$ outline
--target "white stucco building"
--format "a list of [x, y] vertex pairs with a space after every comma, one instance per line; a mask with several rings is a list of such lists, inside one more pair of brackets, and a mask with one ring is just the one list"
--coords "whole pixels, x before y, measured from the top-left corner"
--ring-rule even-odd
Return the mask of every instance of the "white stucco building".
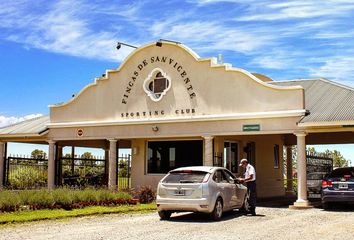
[[[49, 143], [48, 188], [55, 188], [56, 159], [63, 146], [77, 146], [103, 148], [106, 152], [108, 165], [109, 187], [116, 188], [116, 180], [117, 148], [122, 147], [132, 148], [132, 186], [147, 185], [155, 186], [164, 174], [175, 167], [193, 165], [223, 165], [236, 174], [241, 174], [238, 165], [241, 158], [248, 158], [257, 170], [257, 197], [272, 197], [285, 195], [283, 172], [283, 148], [297, 145], [298, 151], [297, 169], [298, 173], [298, 198], [294, 205], [299, 206], [307, 206], [306, 173], [306, 143], [316, 144], [337, 143], [354, 143], [354, 89], [323, 79], [314, 79], [291, 81], [274, 81], [260, 74], [253, 74], [242, 69], [235, 68], [227, 64], [219, 64], [215, 58], [203, 59], [184, 45], [166, 42], [162, 42], [162, 46], [151, 43], [137, 49], [128, 56], [118, 69], [107, 71], [104, 77], [98, 78], [66, 103], [50, 106], [50, 115], [0, 129], [0, 187], [3, 183], [6, 142]], [[290, 151], [288, 151], [288, 163], [287, 176], [292, 179]]]

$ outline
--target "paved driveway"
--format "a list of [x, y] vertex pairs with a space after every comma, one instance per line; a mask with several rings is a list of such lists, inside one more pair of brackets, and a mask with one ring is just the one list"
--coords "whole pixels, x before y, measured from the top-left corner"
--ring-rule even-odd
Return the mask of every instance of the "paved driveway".
[[219, 222], [212, 222], [202, 215], [192, 214], [174, 214], [170, 221], [160, 221], [156, 213], [125, 215], [111, 215], [71, 219], [63, 221], [47, 221], [0, 228], [0, 240], [31, 239], [39, 240], [58, 239], [63, 240], [68, 239], [72, 240], [81, 239], [89, 240], [94, 239], [119, 239], [150, 240], [164, 239], [169, 240], [196, 239], [200, 240], [211, 239], [240, 239], [244, 240], [251, 239], [294, 239], [298, 240], [315, 239], [354, 239], [354, 209], [339, 209], [327, 212], [321, 209], [299, 210], [290, 210], [286, 208], [274, 208], [258, 207], [257, 212], [258, 216], [254, 217], [241, 215], [236, 212], [228, 214]]

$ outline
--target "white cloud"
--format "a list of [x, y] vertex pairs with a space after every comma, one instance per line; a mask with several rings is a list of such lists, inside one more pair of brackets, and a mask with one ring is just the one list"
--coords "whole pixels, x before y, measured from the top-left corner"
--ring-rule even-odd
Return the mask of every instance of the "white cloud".
[[260, 56], [262, 57], [257, 57], [251, 62], [253, 63], [264, 68], [273, 69], [283, 69], [290, 66], [287, 60], [287, 59], [270, 56]]
[[163, 33], [164, 38], [168, 38], [182, 41], [194, 49], [200, 51], [210, 51], [215, 50], [220, 51], [225, 50], [237, 52], [248, 53], [256, 50], [266, 45], [271, 43], [274, 38], [268, 34], [260, 35], [244, 29], [236, 27], [230, 27], [224, 26], [218, 22], [213, 22], [197, 21], [184, 23], [171, 21], [167, 21], [162, 23], [158, 22], [153, 24], [150, 29], [153, 35], [158, 36]]
[[[187, 0], [188, 4], [183, 1], [179, 2], [157, 1], [151, 2], [145, 1], [109, 2], [82, 0], [73, 1], [65, 0], [48, 2], [44, 0], [32, 1], [25, 0], [11, 1], [0, 1], [0, 37], [23, 44], [26, 49], [37, 48], [56, 53], [87, 58], [120, 62], [133, 50], [123, 46], [118, 52], [115, 48], [116, 41], [121, 41], [138, 46], [153, 39], [163, 38], [180, 41], [204, 56], [212, 56], [227, 50], [227, 56], [232, 56], [229, 52], [238, 54], [231, 59], [223, 58], [228, 62], [243, 62], [244, 67], [284, 70], [284, 72], [299, 73], [299, 77], [318, 76], [331, 78], [338, 71], [347, 73], [345, 79], [353, 76], [348, 66], [341, 57], [346, 57], [345, 49], [353, 49], [353, 44], [351, 40], [354, 36], [352, 21], [354, 2], [350, 0], [329, 0], [325, 1], [315, 0], [302, 1], [298, 0], [281, 1], [269, 0]], [[343, 64], [336, 63], [332, 56], [336, 56]], [[343, 56], [338, 56], [343, 51]], [[331, 67], [336, 70], [330, 71]]]
[[8, 117], [6, 116], [0, 115], [0, 127], [2, 127], [13, 124], [30, 119], [43, 116], [43, 114], [31, 114], [20, 117], [16, 117], [12, 116]]
[[325, 63], [324, 64], [316, 68], [311, 66], [310, 71], [310, 75], [314, 77], [323, 77], [335, 80], [347, 85], [354, 87], [354, 67], [353, 69], [354, 61], [354, 57], [352, 56], [335, 56], [337, 57], [329, 58], [323, 62]]
[[[94, 5], [86, 4], [80, 1], [73, 2], [66, 0], [57, 2], [52, 6], [50, 6], [47, 12], [40, 14], [25, 12], [26, 6], [17, 5], [11, 6], [9, 12], [0, 12], [0, 22], [6, 22], [1, 24], [0, 27], [15, 28], [21, 29], [21, 31], [12, 31], [5, 39], [24, 44], [28, 47], [38, 48], [53, 52], [75, 56], [96, 59], [102, 59], [112, 61], [121, 61], [133, 50], [128, 48], [124, 48], [119, 51], [115, 49], [117, 39], [124, 40], [119, 36], [117, 32], [103, 31], [95, 31], [91, 26], [92, 23], [88, 13], [94, 10], [93, 8], [98, 7]], [[131, 13], [136, 10], [130, 9]]]
[[[250, 13], [237, 19], [237, 20], [242, 21], [246, 21], [271, 20], [269, 21], [278, 20], [286, 20], [293, 19], [312, 18], [319, 17], [342, 16], [350, 12], [354, 9], [354, 3], [347, 1], [319, 1], [315, 0], [309, 1], [300, 1], [296, 0], [294, 1], [290, 1], [283, 3], [271, 3], [268, 1], [264, 2], [260, 1], [258, 3], [254, 3], [250, 8]], [[259, 13], [258, 9], [261, 5], [262, 7], [261, 13]]]

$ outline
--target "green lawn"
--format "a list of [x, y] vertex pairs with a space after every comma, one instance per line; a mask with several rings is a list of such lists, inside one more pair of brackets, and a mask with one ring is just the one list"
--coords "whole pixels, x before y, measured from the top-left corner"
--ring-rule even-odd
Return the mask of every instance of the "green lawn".
[[0, 213], [0, 224], [15, 223], [34, 221], [42, 220], [55, 219], [60, 219], [72, 217], [79, 217], [84, 216], [104, 214], [119, 213], [142, 213], [154, 211], [156, 210], [156, 203], [150, 204], [126, 205], [110, 207], [100, 206], [87, 207], [82, 209], [76, 209], [68, 211], [63, 209], [53, 210], [42, 210], [28, 211], [24, 211], [9, 213]]

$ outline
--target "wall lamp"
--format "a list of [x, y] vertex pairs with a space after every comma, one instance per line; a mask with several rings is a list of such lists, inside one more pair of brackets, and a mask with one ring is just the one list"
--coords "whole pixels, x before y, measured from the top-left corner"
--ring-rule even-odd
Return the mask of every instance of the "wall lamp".
[[117, 44], [116, 49], [119, 50], [123, 44], [124, 47], [125, 46], [137, 49], [138, 47], [128, 44], [121, 42], [117, 42]]
[[156, 46], [161, 47], [162, 47], [162, 43], [164, 42], [168, 42], [177, 44], [181, 44], [181, 42], [174, 41], [172, 40], [160, 39], [156, 42]]

